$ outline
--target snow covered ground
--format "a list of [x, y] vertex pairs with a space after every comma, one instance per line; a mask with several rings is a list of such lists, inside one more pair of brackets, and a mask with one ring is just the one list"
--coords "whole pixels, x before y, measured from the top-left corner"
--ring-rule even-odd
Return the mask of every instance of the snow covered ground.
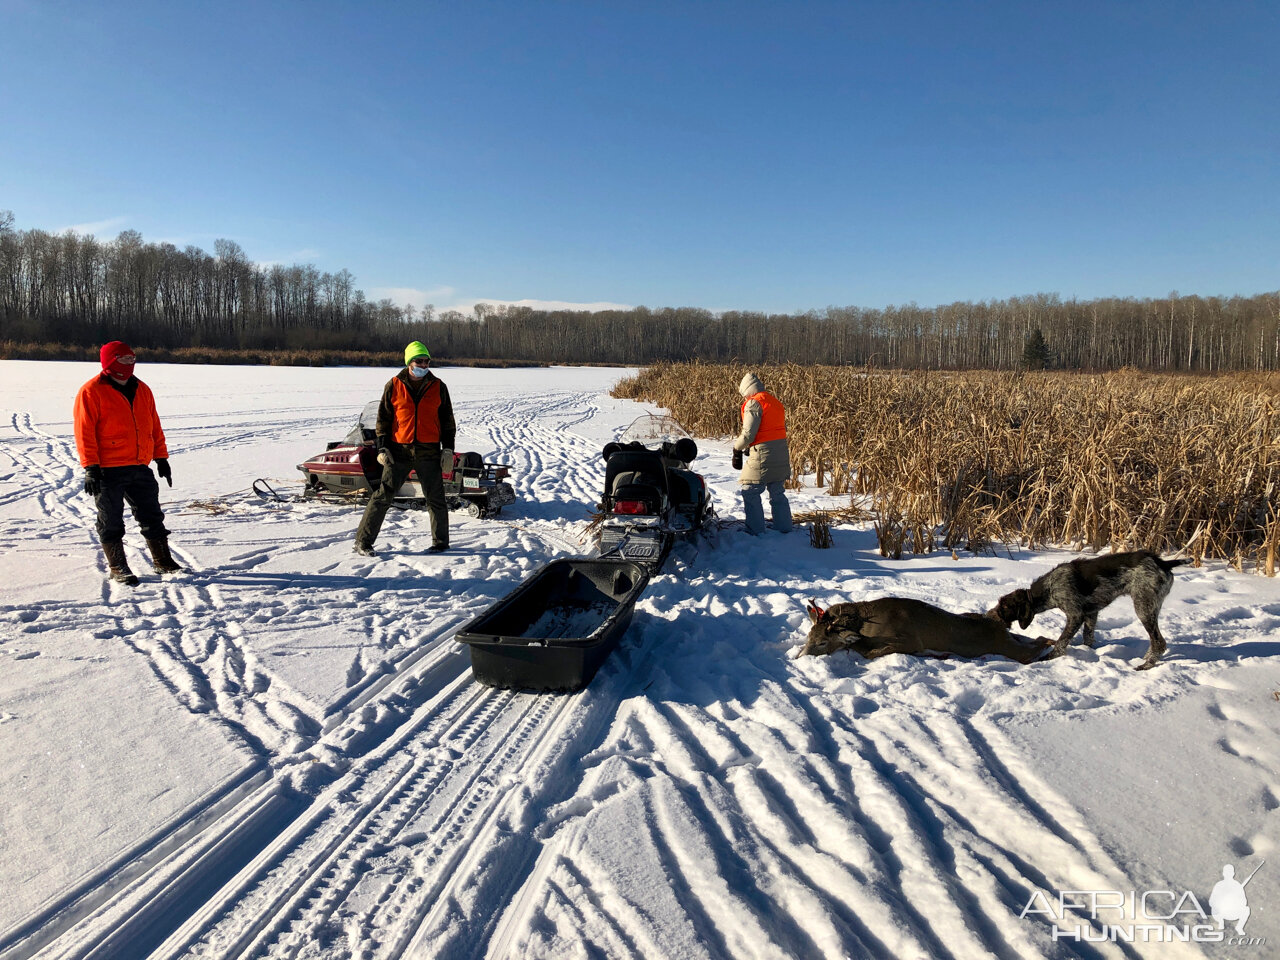
[[[802, 604], [901, 594], [960, 611], [983, 609], [1070, 555], [1058, 553], [880, 559], [868, 528], [836, 528], [832, 550], [814, 550], [803, 532], [752, 539], [732, 525], [694, 557], [673, 557], [640, 599], [631, 629], [587, 690], [571, 696], [496, 691], [477, 684], [455, 631], [547, 560], [591, 551], [581, 538], [604, 476], [598, 449], [648, 407], [607, 397], [621, 370], [440, 370], [455, 396], [462, 448], [513, 464], [518, 502], [493, 521], [452, 517], [452, 551], [430, 555], [426, 514], [392, 510], [372, 560], [350, 552], [358, 509], [317, 503], [266, 504], [248, 491], [256, 476], [296, 493], [296, 464], [342, 435], [391, 370], [140, 365], [167, 428], [175, 486], [162, 489], [177, 558], [193, 572], [162, 581], [152, 575], [133, 525], [126, 540], [140, 587], [107, 584], [71, 436], [71, 399], [94, 365], [4, 361], [0, 375], [0, 957], [739, 957], [1272, 957], [1280, 941], [1280, 642], [1280, 582], [1215, 566], [1179, 569], [1162, 620], [1171, 651], [1156, 670], [1133, 671], [1148, 642], [1126, 599], [1102, 614], [1098, 645], [1043, 664], [836, 656], [793, 660], [808, 627]], [[1266, 859], [1248, 885], [1246, 943], [1195, 942], [1236, 932], [1201, 919], [1226, 864], [1243, 880]], [[699, 463], [724, 515], [741, 517], [726, 440], [702, 441]], [[833, 504], [812, 487], [791, 496], [797, 510]], [[1054, 635], [1063, 619], [1044, 614], [1028, 633]]]

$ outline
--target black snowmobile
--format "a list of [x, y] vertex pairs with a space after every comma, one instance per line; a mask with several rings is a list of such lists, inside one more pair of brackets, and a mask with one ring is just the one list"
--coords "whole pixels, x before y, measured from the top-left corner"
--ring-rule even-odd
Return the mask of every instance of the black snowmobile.
[[672, 416], [650, 416], [636, 419], [618, 439], [604, 446], [602, 456], [606, 465], [604, 490], [601, 502], [600, 541], [601, 557], [617, 557], [644, 563], [656, 571], [678, 539], [691, 540], [699, 533], [710, 534], [714, 529], [714, 505], [704, 479], [689, 467], [698, 454], [696, 443]]

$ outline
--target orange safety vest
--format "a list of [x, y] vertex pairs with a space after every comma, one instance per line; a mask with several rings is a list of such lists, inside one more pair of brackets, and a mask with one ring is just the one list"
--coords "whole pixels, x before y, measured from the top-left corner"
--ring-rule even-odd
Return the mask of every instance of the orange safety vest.
[[132, 405], [126, 396], [107, 382], [104, 375], [100, 375], [84, 385], [77, 394], [73, 412], [74, 430], [81, 466], [115, 467], [148, 464], [154, 459], [168, 459], [166, 440], [156, 410], [152, 393], [145, 383], [137, 381]]
[[778, 399], [767, 392], [762, 391], [743, 400], [741, 411], [744, 416], [747, 403], [754, 400], [761, 406], [762, 412], [760, 424], [752, 446], [786, 437], [784, 407]]
[[393, 394], [395, 420], [394, 441], [403, 445], [422, 443], [439, 442], [441, 438], [439, 413], [440, 401], [440, 380], [433, 380], [419, 398], [415, 398], [407, 385], [400, 378], [394, 378]]

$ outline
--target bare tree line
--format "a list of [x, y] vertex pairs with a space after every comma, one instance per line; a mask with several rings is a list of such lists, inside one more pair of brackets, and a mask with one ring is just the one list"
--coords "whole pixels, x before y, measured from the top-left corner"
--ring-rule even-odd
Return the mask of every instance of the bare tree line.
[[1211, 297], [1169, 295], [1158, 299], [1110, 298], [1067, 302], [1052, 294], [937, 306], [833, 307], [796, 314], [732, 311], [721, 313], [690, 307], [587, 312], [479, 305], [473, 315], [368, 300], [348, 271], [321, 272], [312, 265], [256, 265], [233, 240], [217, 240], [213, 255], [193, 246], [145, 243], [137, 231], [125, 231], [109, 242], [78, 234], [14, 229], [12, 213], [0, 210], [0, 341], [91, 345], [113, 337], [155, 347], [398, 350], [407, 339], [422, 339], [442, 358], [520, 361], [642, 364], [660, 361], [850, 364], [912, 369], [1011, 369], [1023, 364], [1029, 339], [1045, 347], [1050, 366], [1099, 371], [1121, 367], [1177, 371], [1273, 370], [1280, 368], [1280, 291], [1249, 296]]

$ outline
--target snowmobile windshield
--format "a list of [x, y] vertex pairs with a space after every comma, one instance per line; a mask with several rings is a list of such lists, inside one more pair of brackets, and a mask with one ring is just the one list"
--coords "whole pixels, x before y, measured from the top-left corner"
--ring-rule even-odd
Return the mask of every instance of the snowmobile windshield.
[[689, 434], [674, 417], [667, 415], [647, 415], [634, 420], [619, 437], [619, 441], [625, 443], [635, 441], [648, 445], [665, 441], [673, 443], [683, 438], [690, 438]]
[[345, 443], [349, 445], [356, 445], [373, 441], [375, 437], [378, 412], [380, 401], [375, 399], [365, 405], [356, 424], [347, 435]]

